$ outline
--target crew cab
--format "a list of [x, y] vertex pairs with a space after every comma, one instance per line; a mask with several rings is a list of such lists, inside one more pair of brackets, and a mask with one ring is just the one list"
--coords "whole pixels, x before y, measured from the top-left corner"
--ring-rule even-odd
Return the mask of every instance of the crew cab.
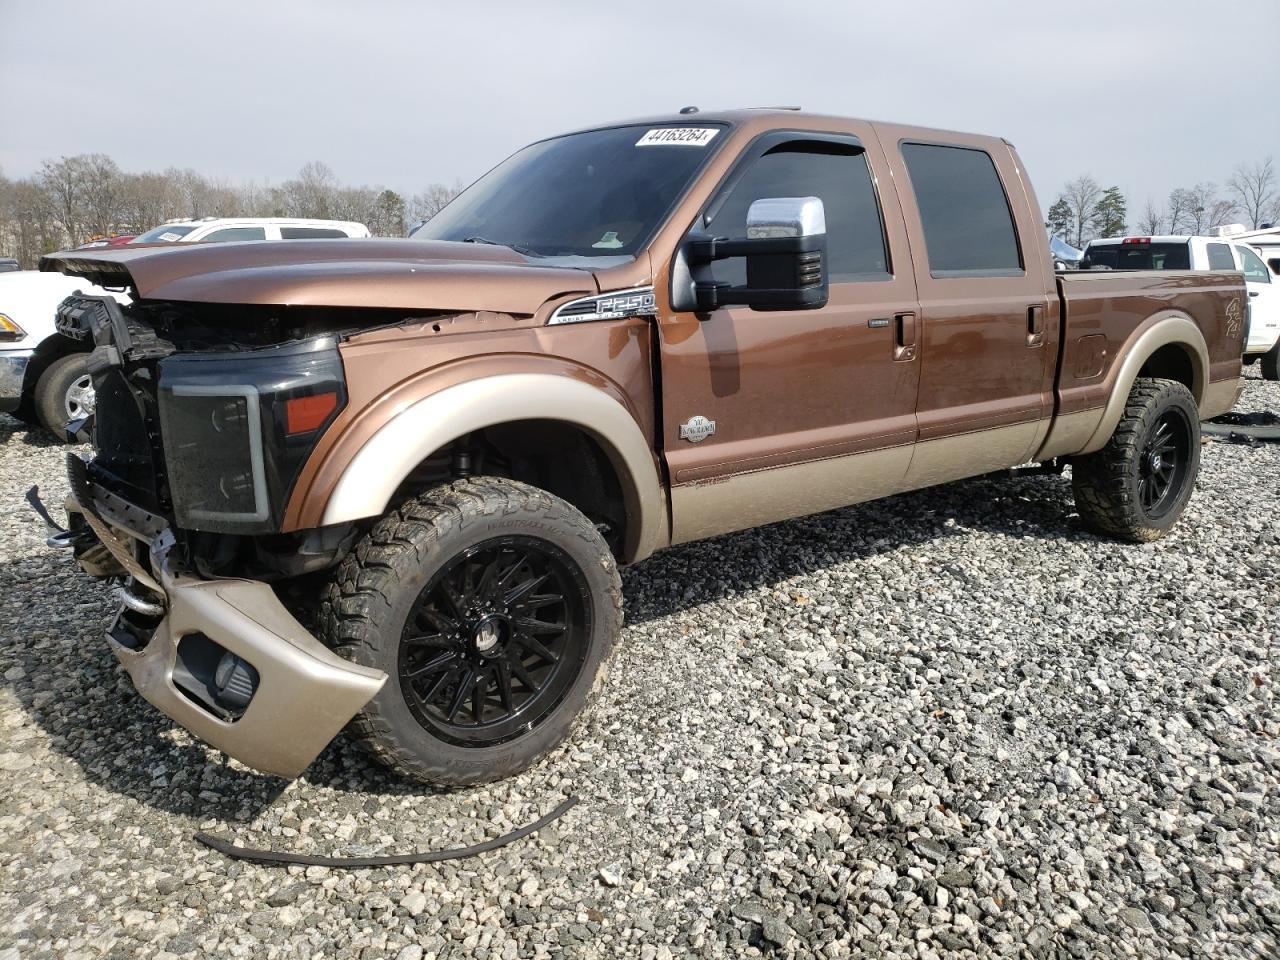
[[371, 234], [364, 224], [356, 222], [294, 218], [206, 218], [170, 221], [132, 238], [129, 242], [135, 244], [249, 241], [303, 239], [338, 239], [367, 237]]
[[53, 536], [91, 576], [116, 579], [122, 605], [107, 637], [145, 699], [204, 740], [257, 769], [293, 777], [346, 725], [378, 758], [409, 777], [453, 785], [487, 781], [525, 768], [560, 743], [593, 693], [621, 629], [619, 568], [677, 544], [1026, 464], [1069, 469], [1084, 527], [1129, 543], [1162, 537], [1186, 509], [1200, 464], [1200, 420], [1229, 411], [1240, 391], [1246, 288], [1234, 271], [1054, 272], [1040, 208], [1014, 148], [998, 138], [778, 110], [746, 110], [627, 121], [548, 138], [514, 153], [406, 239], [74, 251], [45, 257], [41, 267], [132, 291], [133, 303], [73, 295], [58, 311], [62, 332], [90, 346], [98, 414], [71, 429], [94, 440], [94, 458], [69, 457], [68, 531]]
[[1280, 381], [1280, 284], [1254, 249], [1236, 237], [1170, 236], [1132, 236], [1091, 240], [1086, 247], [1081, 263], [1082, 269], [1169, 270], [1205, 270], [1243, 273], [1246, 285], [1250, 318], [1245, 363], [1260, 362], [1264, 379]]

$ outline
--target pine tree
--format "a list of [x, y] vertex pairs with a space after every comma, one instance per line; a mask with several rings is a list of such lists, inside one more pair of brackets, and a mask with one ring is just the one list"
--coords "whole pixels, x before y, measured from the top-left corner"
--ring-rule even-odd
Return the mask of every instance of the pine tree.
[[1108, 237], [1123, 236], [1127, 231], [1127, 205], [1124, 197], [1116, 185], [1106, 189], [1092, 211], [1091, 221], [1094, 229], [1099, 237]]

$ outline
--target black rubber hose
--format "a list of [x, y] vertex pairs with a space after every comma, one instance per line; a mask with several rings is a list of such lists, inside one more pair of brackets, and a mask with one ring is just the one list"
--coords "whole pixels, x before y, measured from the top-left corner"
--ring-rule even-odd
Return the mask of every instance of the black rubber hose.
[[1264, 425], [1230, 424], [1206, 422], [1201, 424], [1202, 433], [1206, 435], [1225, 438], [1245, 438], [1257, 441], [1268, 441], [1273, 442], [1280, 441], [1280, 425]]
[[221, 838], [202, 832], [195, 833], [194, 838], [201, 843], [233, 859], [280, 866], [293, 865], [318, 866], [345, 869], [361, 869], [435, 862], [473, 857], [502, 847], [532, 834], [561, 817], [578, 803], [578, 797], [571, 796], [550, 812], [529, 824], [502, 836], [463, 848], [396, 855], [354, 858], [315, 856], [268, 850], [238, 847]]

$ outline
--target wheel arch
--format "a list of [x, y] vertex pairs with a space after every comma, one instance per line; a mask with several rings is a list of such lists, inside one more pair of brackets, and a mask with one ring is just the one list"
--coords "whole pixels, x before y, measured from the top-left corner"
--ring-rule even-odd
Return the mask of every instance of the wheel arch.
[[378, 516], [385, 512], [399, 489], [422, 464], [461, 439], [481, 431], [507, 427], [518, 432], [523, 424], [551, 424], [566, 436], [577, 435], [600, 452], [621, 494], [624, 522], [619, 559], [632, 563], [649, 555], [669, 538], [666, 502], [652, 448], [629, 409], [600, 386], [557, 373], [504, 373], [458, 382], [406, 404], [367, 439], [346, 464], [324, 503], [320, 523], [326, 526]]
[[1139, 326], [1121, 350], [1122, 357], [1100, 421], [1080, 453], [1090, 453], [1102, 448], [1113, 434], [1123, 415], [1127, 399], [1138, 377], [1155, 377], [1179, 381], [1190, 390], [1198, 406], [1203, 404], [1209, 384], [1210, 360], [1206, 341], [1197, 324], [1183, 313], [1167, 312], [1155, 315]]

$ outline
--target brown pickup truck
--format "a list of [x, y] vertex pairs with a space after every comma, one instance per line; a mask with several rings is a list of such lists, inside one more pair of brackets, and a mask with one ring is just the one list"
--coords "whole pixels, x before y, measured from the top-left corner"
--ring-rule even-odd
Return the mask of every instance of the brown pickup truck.
[[41, 267], [131, 290], [133, 305], [77, 294], [59, 308], [60, 333], [90, 346], [97, 416], [68, 428], [96, 445], [92, 461], [70, 456], [69, 530], [53, 537], [93, 576], [118, 578], [122, 606], [109, 641], [144, 697], [183, 726], [253, 768], [296, 776], [345, 725], [393, 768], [424, 781], [465, 785], [515, 773], [560, 744], [591, 695], [621, 628], [619, 567], [671, 545], [1025, 464], [1070, 465], [1077, 507], [1087, 528], [1131, 542], [1159, 538], [1185, 509], [1199, 467], [1200, 420], [1229, 411], [1238, 393], [1247, 301], [1241, 276], [1221, 273], [1054, 273], [1041, 213], [1013, 146], [1001, 139], [770, 109], [627, 121], [547, 139], [516, 152], [406, 240], [323, 240], [67, 252], [47, 257]]

